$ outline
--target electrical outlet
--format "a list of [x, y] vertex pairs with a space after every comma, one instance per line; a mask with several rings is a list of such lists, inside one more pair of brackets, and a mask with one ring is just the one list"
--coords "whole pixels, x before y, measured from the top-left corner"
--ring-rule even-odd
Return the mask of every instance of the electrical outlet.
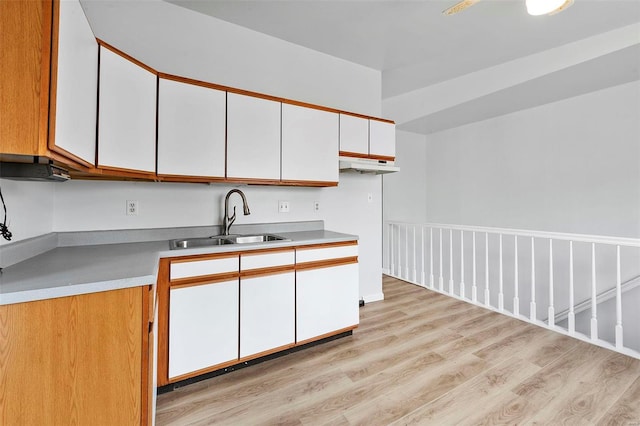
[[129, 215], [138, 215], [139, 211], [139, 204], [137, 200], [127, 200], [126, 203], [126, 214]]
[[289, 202], [287, 201], [279, 201], [278, 204], [279, 212], [282, 213], [287, 213], [290, 211]]
[[320, 202], [318, 201], [314, 201], [314, 211], [318, 212], [320, 209]]

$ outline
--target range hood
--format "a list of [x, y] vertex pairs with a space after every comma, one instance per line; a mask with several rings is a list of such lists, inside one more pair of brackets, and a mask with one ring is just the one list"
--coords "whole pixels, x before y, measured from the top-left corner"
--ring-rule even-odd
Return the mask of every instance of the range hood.
[[400, 167], [394, 166], [394, 162], [361, 158], [343, 157], [339, 157], [339, 164], [340, 172], [355, 172], [363, 174], [383, 174], [396, 172], [400, 171]]
[[30, 163], [0, 162], [0, 178], [15, 180], [40, 181], [47, 181], [64, 182], [70, 179], [69, 171], [52, 164]]

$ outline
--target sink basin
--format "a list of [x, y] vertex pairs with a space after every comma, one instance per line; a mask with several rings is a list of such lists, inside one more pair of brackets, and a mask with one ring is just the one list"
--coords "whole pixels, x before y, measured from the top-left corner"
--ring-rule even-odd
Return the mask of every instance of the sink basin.
[[234, 244], [234, 242], [228, 239], [222, 238], [191, 238], [187, 239], [179, 239], [170, 241], [170, 250], [180, 249], [197, 248], [201, 247], [216, 246], [223, 245]]
[[271, 234], [258, 234], [254, 235], [234, 235], [222, 236], [222, 235], [205, 238], [198, 238], [178, 239], [170, 241], [170, 250], [195, 248], [235, 244], [260, 243], [265, 242], [288, 241], [291, 240], [281, 236]]
[[231, 235], [226, 238], [234, 243], [238, 244], [255, 243], [265, 242], [284, 241], [291, 241], [284, 237], [272, 234], [258, 234], [256, 235]]

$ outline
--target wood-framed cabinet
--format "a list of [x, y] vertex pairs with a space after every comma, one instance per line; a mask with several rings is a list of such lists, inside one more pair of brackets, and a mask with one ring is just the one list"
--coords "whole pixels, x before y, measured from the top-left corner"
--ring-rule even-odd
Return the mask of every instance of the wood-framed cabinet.
[[240, 358], [262, 356], [294, 346], [295, 340], [295, 253], [294, 248], [242, 253], [240, 259], [241, 270], [240, 289]]
[[152, 421], [151, 399], [156, 389], [151, 388], [153, 369], [153, 300], [153, 286], [141, 286], [116, 290], [0, 306], [0, 392], [3, 396], [0, 406], [0, 422], [7, 425], [30, 424], [68, 424], [72, 418], [77, 424], [150, 425]]
[[395, 161], [395, 124], [390, 121], [363, 117], [345, 113], [340, 113], [340, 156], [365, 158], [386, 161]]
[[163, 386], [242, 363], [274, 353], [355, 329], [359, 322], [358, 301], [359, 285], [357, 240], [337, 243], [261, 249], [205, 255], [185, 256], [161, 259], [158, 280], [158, 385]]
[[98, 45], [78, 0], [35, 0], [31, 1], [0, 1], [0, 37], [4, 46], [0, 68], [0, 92], [4, 95], [0, 108], [0, 138], [1, 144], [0, 157], [1, 161], [33, 161], [33, 157], [39, 157], [82, 170], [94, 170], [95, 160], [95, 137], [97, 89]]
[[112, 49], [105, 44], [101, 44], [100, 49], [99, 96], [98, 115], [98, 144], [97, 167], [103, 169], [113, 169], [128, 172], [140, 172], [156, 175], [156, 116], [157, 76], [155, 72], [143, 64]]
[[158, 86], [158, 133], [157, 174], [164, 177], [175, 176], [191, 176], [223, 179], [225, 175], [225, 146], [226, 92], [201, 85], [191, 84], [185, 81], [180, 81], [161, 75]]

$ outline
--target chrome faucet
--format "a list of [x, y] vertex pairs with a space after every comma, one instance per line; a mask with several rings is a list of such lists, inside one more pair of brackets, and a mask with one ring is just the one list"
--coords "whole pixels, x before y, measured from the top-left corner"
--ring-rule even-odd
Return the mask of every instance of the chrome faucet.
[[228, 213], [229, 209], [229, 200], [230, 196], [234, 193], [238, 193], [242, 197], [243, 205], [243, 209], [244, 215], [249, 215], [250, 213], [249, 207], [246, 198], [244, 194], [241, 190], [237, 189], [232, 189], [226, 194], [225, 201], [225, 208], [223, 222], [223, 235], [229, 235], [229, 229], [236, 219], [236, 206], [233, 207], [233, 214], [230, 218]]

